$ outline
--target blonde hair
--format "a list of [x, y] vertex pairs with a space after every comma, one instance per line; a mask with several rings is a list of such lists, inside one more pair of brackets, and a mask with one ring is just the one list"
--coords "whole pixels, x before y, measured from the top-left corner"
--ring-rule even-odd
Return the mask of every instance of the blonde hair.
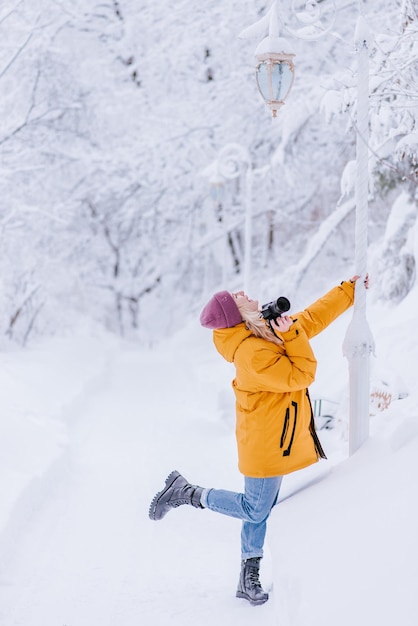
[[272, 342], [279, 345], [283, 345], [283, 341], [278, 337], [276, 337], [264, 319], [258, 311], [254, 311], [251, 307], [248, 306], [248, 302], [235, 302], [239, 310], [247, 328], [256, 336]]

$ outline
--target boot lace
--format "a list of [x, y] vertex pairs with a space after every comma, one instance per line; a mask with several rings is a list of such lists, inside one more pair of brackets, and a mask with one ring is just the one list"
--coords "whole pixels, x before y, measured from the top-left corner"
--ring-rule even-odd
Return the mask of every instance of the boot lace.
[[176, 508], [183, 505], [191, 504], [192, 496], [195, 490], [192, 485], [188, 484], [183, 485], [177, 494], [175, 492], [173, 495], [173, 499], [169, 503], [172, 508]]
[[259, 578], [259, 572], [257, 568], [250, 567], [248, 574], [248, 577], [250, 584], [253, 589], [261, 590], [262, 589], [261, 584]]

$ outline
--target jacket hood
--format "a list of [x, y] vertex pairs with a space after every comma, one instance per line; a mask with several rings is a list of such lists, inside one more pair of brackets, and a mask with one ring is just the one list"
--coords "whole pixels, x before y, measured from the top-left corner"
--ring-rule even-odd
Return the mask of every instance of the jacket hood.
[[244, 322], [233, 327], [215, 330], [213, 334], [213, 338], [215, 346], [218, 351], [225, 360], [232, 363], [234, 359], [236, 351], [243, 341], [253, 335], [251, 331], [246, 328]]

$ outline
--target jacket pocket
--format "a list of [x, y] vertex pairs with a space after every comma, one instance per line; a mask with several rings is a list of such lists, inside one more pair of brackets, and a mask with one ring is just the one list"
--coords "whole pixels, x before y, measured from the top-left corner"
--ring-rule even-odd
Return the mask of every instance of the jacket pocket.
[[[286, 410], [285, 420], [280, 441], [280, 448], [283, 449], [286, 441], [289, 430], [289, 426], [293, 421], [291, 432], [290, 439], [287, 446], [283, 451], [283, 456], [290, 456], [291, 450], [293, 443], [296, 429], [298, 413], [298, 405], [294, 400], [291, 403], [292, 411], [289, 406]], [[290, 414], [293, 413], [293, 415]]]

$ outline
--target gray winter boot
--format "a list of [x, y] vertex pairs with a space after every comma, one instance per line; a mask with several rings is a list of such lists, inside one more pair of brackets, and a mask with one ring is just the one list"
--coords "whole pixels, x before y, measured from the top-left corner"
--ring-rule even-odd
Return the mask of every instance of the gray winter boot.
[[175, 508], [182, 505], [191, 505], [197, 508], [205, 508], [201, 505], [200, 500], [204, 488], [192, 485], [178, 472], [173, 470], [167, 478], [165, 482], [165, 488], [156, 494], [151, 503], [149, 510], [149, 516], [151, 520], [161, 520], [171, 508]]
[[261, 556], [244, 560], [241, 563], [241, 572], [236, 597], [245, 599], [249, 601], [251, 605], [259, 605], [265, 603], [269, 598], [268, 593], [264, 592], [259, 579], [260, 560]]

